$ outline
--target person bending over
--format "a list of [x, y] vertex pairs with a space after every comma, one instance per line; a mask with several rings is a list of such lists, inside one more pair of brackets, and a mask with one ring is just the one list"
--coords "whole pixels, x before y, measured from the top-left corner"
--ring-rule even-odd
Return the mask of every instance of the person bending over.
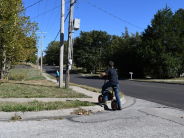
[[98, 76], [101, 78], [106, 75], [108, 74], [108, 77], [109, 81], [102, 86], [102, 91], [104, 103], [108, 102], [107, 101], [107, 96], [106, 89], [110, 87], [117, 87], [117, 89], [115, 91], [116, 100], [118, 101], [118, 109], [121, 110], [121, 103], [119, 95], [119, 87], [118, 78], [117, 71], [113, 68], [114, 64], [112, 61], [109, 61], [108, 64], [108, 68], [105, 72]]

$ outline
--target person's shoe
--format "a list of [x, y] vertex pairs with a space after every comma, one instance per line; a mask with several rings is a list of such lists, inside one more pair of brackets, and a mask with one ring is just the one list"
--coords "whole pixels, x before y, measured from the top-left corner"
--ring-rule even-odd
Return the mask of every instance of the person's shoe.
[[119, 106], [117, 110], [122, 110], [121, 106], [120, 108]]

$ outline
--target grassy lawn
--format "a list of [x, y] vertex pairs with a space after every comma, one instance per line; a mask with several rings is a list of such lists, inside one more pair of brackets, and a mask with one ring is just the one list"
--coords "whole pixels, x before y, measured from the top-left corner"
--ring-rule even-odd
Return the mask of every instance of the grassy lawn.
[[178, 78], [164, 79], [132, 79], [136, 81], [141, 81], [154, 82], [158, 82], [171, 83], [179, 83], [184, 84], [184, 77], [180, 77]]
[[58, 88], [60, 87], [56, 84], [52, 82], [45, 80], [41, 80], [37, 81], [16, 81], [1, 82], [0, 93], [0, 98], [92, 98], [90, 97], [85, 95], [81, 93], [77, 93], [71, 89]]
[[44, 72], [46, 76], [50, 78], [51, 79], [55, 79], [56, 81], [56, 77], [54, 77]]
[[71, 83], [70, 82], [70, 86], [77, 86], [88, 90], [94, 92], [101, 93], [101, 90], [93, 87], [85, 86], [87, 85], [82, 85]]
[[37, 111], [52, 110], [56, 110], [72, 108], [76, 108], [82, 106], [94, 106], [95, 104], [87, 102], [78, 101], [78, 100], [73, 101], [59, 102], [61, 101], [49, 102], [42, 102], [35, 100], [34, 101], [22, 103], [14, 102], [0, 102], [0, 112], [15, 112], [20, 111], [24, 112], [31, 111]]
[[[0, 98], [92, 98], [90, 97], [85, 95], [81, 93], [78, 93], [70, 89], [59, 88], [59, 87], [56, 83], [46, 80], [44, 76], [40, 76], [40, 71], [36, 69], [13, 69], [11, 70], [10, 71], [10, 77], [12, 80], [7, 81], [3, 80], [5, 81], [0, 80]], [[17, 79], [22, 81], [14, 81], [17, 80]]]
[[45, 77], [43, 76], [41, 76], [41, 74], [39, 70], [37, 69], [11, 69], [10, 72], [9, 76], [9, 80], [13, 80], [18, 81], [16, 80], [20, 81], [25, 80], [23, 81], [34, 80], [45, 80]]
[[[77, 86], [88, 90], [94, 92], [101, 93], [101, 89], [96, 88], [87, 86], [86, 85], [82, 85], [71, 83], [70, 82], [70, 86]], [[119, 92], [119, 96], [122, 97], [123, 97], [123, 93], [121, 92]], [[112, 93], [111, 87], [110, 90]]]

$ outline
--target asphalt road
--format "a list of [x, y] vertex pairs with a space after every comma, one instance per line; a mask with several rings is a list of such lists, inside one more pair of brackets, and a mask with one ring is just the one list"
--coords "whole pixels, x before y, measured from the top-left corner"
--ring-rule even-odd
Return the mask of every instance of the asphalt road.
[[[95, 113], [89, 116], [85, 115], [80, 116], [76, 115], [72, 115], [64, 118], [63, 120], [49, 119], [45, 119], [29, 121], [4, 122], [0, 122], [0, 138], [113, 138], [173, 138], [184, 138], [184, 124], [179, 122], [184, 122], [181, 117], [182, 113], [175, 109], [163, 108], [157, 108], [162, 106], [162, 105], [155, 103], [139, 99], [135, 99], [135, 103], [127, 108], [120, 111], [106, 111]], [[158, 109], [162, 115], [161, 116], [157, 114], [146, 112], [146, 110], [151, 110], [156, 109], [158, 114]], [[168, 109], [168, 119], [165, 111], [161, 112], [165, 109]], [[134, 101], [132, 98], [128, 99], [126, 98], [129, 103], [131, 99]], [[173, 117], [172, 114], [176, 114]], [[179, 120], [176, 123], [175, 120]]]
[[[180, 84], [173, 84], [159, 83], [141, 82], [131, 81], [124, 79], [119, 79], [120, 91], [124, 93], [125, 95], [145, 100], [150, 101], [168, 106], [173, 107], [184, 110], [184, 85]], [[104, 81], [104, 80], [97, 77], [88, 77], [82, 76], [78, 74], [70, 74], [70, 82], [94, 87], [99, 88], [103, 85]], [[56, 75], [56, 71], [58, 68], [54, 66], [43, 66], [44, 70], [51, 75], [55, 77]], [[64, 72], [64, 81], [65, 79], [65, 70]]]

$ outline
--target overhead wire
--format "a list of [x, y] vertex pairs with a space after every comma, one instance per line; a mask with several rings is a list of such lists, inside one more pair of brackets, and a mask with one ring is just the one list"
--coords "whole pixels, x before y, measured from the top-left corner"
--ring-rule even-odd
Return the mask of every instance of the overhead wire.
[[106, 11], [100, 8], [95, 5], [92, 4], [86, 0], [82, 0], [84, 1], [98, 9], [116, 18], [120, 20], [133, 26], [140, 29], [144, 30], [144, 29], [135, 25], [124, 20]]
[[[32, 18], [30, 19], [33, 19], [40, 16], [53, 10], [62, 6], [61, 4], [60, 6], [58, 6], [54, 8], [43, 13], [39, 15]], [[67, 1], [66, 3], [68, 3]]]
[[[42, 21], [41, 26], [42, 27], [43, 22], [45, 14], [44, 13]], [[46, 11], [47, 4], [48, 0], [46, 2], [46, 4], [44, 12]]]
[[[65, 18], [64, 22], [65, 22], [70, 13], [70, 10]], [[54, 40], [55, 41], [58, 36], [59, 33], [61, 29], [60, 29], [56, 36]]]
[[[39, 12], [40, 4], [39, 2], [38, 10], [38, 14], [39, 16]], [[38, 21], [38, 16], [37, 18], [37, 23]]]
[[54, 21], [50, 27], [48, 31], [48, 33], [54, 24], [60, 13], [60, 10], [59, 10], [57, 15]]
[[42, 1], [44, 0], [41, 0], [29, 6], [24, 9], [25, 10], [41, 2]]
[[[46, 30], [49, 24], [52, 17], [53, 13], [54, 10], [53, 10], [51, 14], [50, 18], [45, 30]], [[54, 9], [55, 7], [57, 0], [55, 0]]]

